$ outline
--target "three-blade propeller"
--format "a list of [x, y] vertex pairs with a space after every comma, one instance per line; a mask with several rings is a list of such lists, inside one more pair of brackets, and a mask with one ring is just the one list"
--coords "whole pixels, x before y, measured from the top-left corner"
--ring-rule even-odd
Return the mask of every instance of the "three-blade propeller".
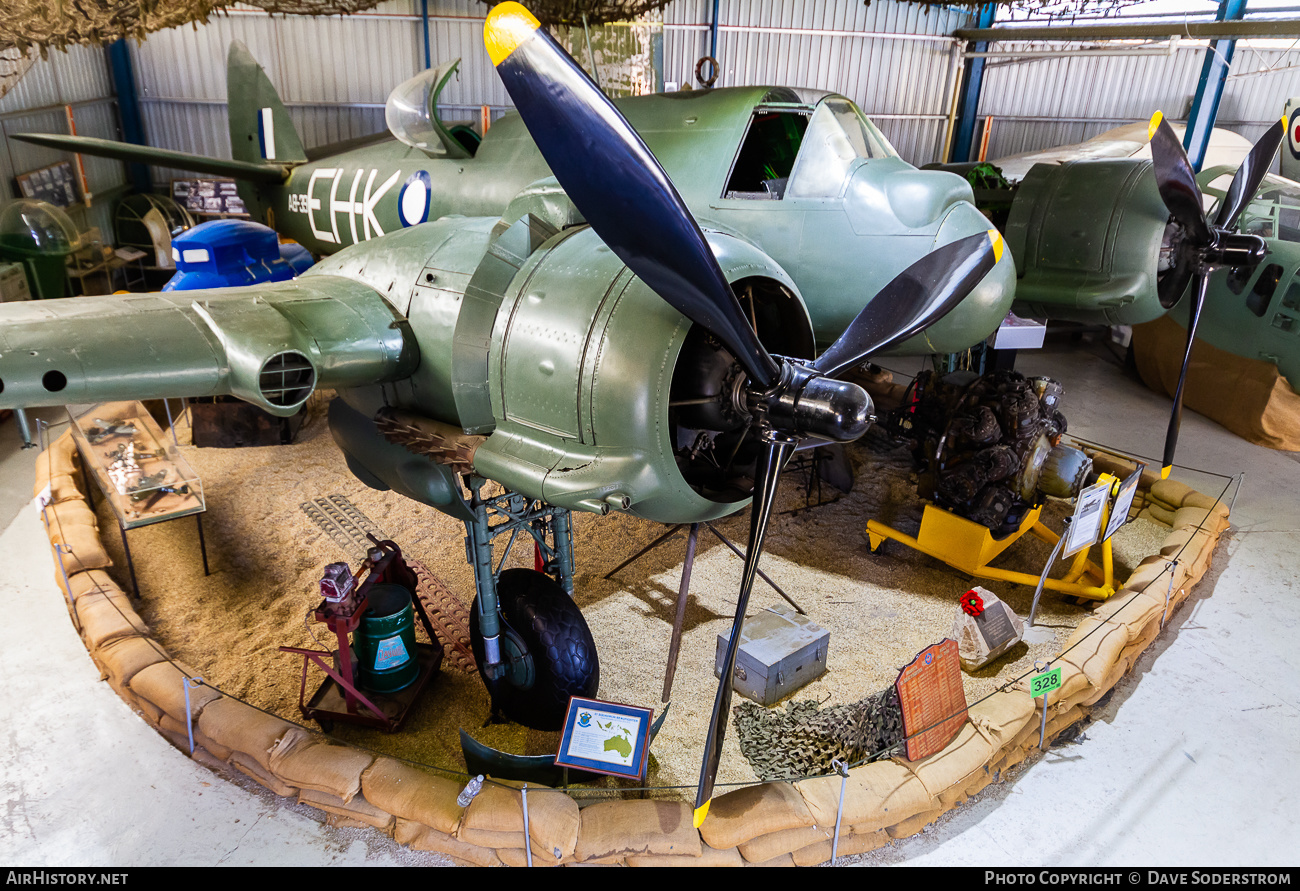
[[1286, 127], [1285, 117], [1273, 125], [1253, 147], [1233, 179], [1212, 223], [1206, 215], [1194, 170], [1179, 139], [1158, 111], [1150, 124], [1151, 147], [1158, 190], [1181, 236], [1174, 241], [1171, 267], [1158, 281], [1158, 294], [1161, 305], [1171, 309], [1187, 291], [1189, 283], [1195, 282], [1189, 307], [1186, 347], [1176, 390], [1162, 458], [1162, 477], [1167, 477], [1171, 469], [1181, 421], [1182, 402], [1194, 339], [1212, 270], [1219, 267], [1253, 267], [1262, 260], [1267, 250], [1263, 238], [1233, 231], [1241, 213], [1255, 195], [1281, 143]]
[[871, 425], [871, 400], [859, 386], [834, 379], [872, 354], [898, 344], [937, 321], [962, 301], [1000, 260], [1003, 244], [996, 230], [970, 236], [937, 249], [904, 271], [872, 299], [836, 342], [809, 366], [770, 355], [750, 326], [701, 229], [654, 155], [604, 94], [522, 5], [509, 1], [494, 7], [485, 24], [485, 45], [535, 143], [572, 202], [612, 251], [666, 302], [721, 341], [747, 374], [746, 396], [762, 445], [756, 468], [750, 535], [731, 635], [712, 714], [696, 800], [696, 826], [704, 819], [718, 767], [732, 692], [731, 680], [749, 597], [775, 499], [780, 471], [801, 439], [811, 436], [842, 443], [859, 438]]

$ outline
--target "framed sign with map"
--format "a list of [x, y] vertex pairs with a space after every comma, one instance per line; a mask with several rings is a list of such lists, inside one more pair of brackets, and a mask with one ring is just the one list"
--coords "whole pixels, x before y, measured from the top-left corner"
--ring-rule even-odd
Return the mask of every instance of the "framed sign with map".
[[575, 768], [636, 780], [643, 779], [647, 769], [652, 709], [572, 696], [555, 762], [557, 766]]

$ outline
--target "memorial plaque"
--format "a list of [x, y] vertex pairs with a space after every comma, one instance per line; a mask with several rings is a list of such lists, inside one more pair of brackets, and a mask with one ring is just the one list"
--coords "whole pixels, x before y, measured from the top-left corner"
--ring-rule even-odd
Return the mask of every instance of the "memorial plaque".
[[920, 760], [943, 749], [957, 733], [966, 719], [967, 707], [960, 667], [958, 645], [954, 640], [947, 639], [925, 649], [901, 670], [895, 684], [902, 706], [904, 729], [907, 739], [906, 758], [912, 761]]
[[1012, 624], [1009, 607], [1000, 600], [987, 605], [979, 615], [974, 618], [975, 623], [989, 650], [996, 651], [1010, 641], [1017, 638], [1017, 633]]

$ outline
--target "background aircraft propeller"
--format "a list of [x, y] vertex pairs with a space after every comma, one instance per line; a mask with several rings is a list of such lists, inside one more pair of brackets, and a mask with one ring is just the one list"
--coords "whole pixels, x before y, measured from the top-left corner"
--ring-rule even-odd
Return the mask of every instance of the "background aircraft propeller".
[[1180, 426], [1183, 395], [1193, 343], [1211, 272], [1218, 267], [1250, 268], [1258, 264], [1267, 252], [1263, 238], [1233, 231], [1243, 209], [1253, 199], [1281, 143], [1286, 127], [1285, 118], [1277, 122], [1260, 138], [1237, 171], [1212, 223], [1204, 213], [1202, 195], [1184, 148], [1170, 126], [1158, 111], [1151, 121], [1151, 147], [1158, 190], [1182, 236], [1173, 242], [1172, 267], [1159, 279], [1158, 294], [1162, 307], [1172, 308], [1187, 290], [1189, 283], [1195, 282], [1189, 307], [1186, 348], [1176, 389], [1162, 459], [1162, 477], [1169, 476]]
[[877, 351], [893, 346], [938, 320], [967, 296], [1000, 259], [1003, 243], [995, 229], [940, 247], [904, 271], [872, 299], [839, 339], [810, 366], [769, 355], [751, 328], [703, 233], [654, 155], [599, 88], [521, 5], [508, 1], [493, 8], [485, 25], [485, 46], [527, 127], [559, 183], [596, 233], [629, 268], [669, 304], [721, 341], [746, 371], [746, 402], [763, 443], [756, 467], [750, 534], [733, 626], [709, 728], [696, 801], [696, 826], [705, 816], [719, 762], [732, 692], [731, 679], [748, 601], [776, 495], [780, 471], [799, 442], [808, 436], [841, 443], [858, 439], [871, 425], [871, 400], [859, 386], [833, 379]]

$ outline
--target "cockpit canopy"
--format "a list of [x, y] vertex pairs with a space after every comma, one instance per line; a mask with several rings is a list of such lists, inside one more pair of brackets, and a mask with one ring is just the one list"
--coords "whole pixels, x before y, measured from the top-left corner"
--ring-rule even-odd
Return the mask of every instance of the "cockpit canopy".
[[438, 98], [458, 67], [460, 60], [456, 59], [441, 66], [423, 71], [394, 88], [386, 100], [385, 111], [386, 125], [395, 138], [431, 157], [452, 158], [467, 158], [473, 156], [479, 143], [479, 136], [468, 126], [456, 125], [449, 128], [440, 120], [437, 110]]
[[852, 168], [863, 159], [897, 157], [897, 153], [882, 134], [851, 101], [839, 95], [780, 87], [769, 92], [755, 109], [724, 191], [724, 198], [781, 200], [785, 197], [834, 197], [840, 194]]

